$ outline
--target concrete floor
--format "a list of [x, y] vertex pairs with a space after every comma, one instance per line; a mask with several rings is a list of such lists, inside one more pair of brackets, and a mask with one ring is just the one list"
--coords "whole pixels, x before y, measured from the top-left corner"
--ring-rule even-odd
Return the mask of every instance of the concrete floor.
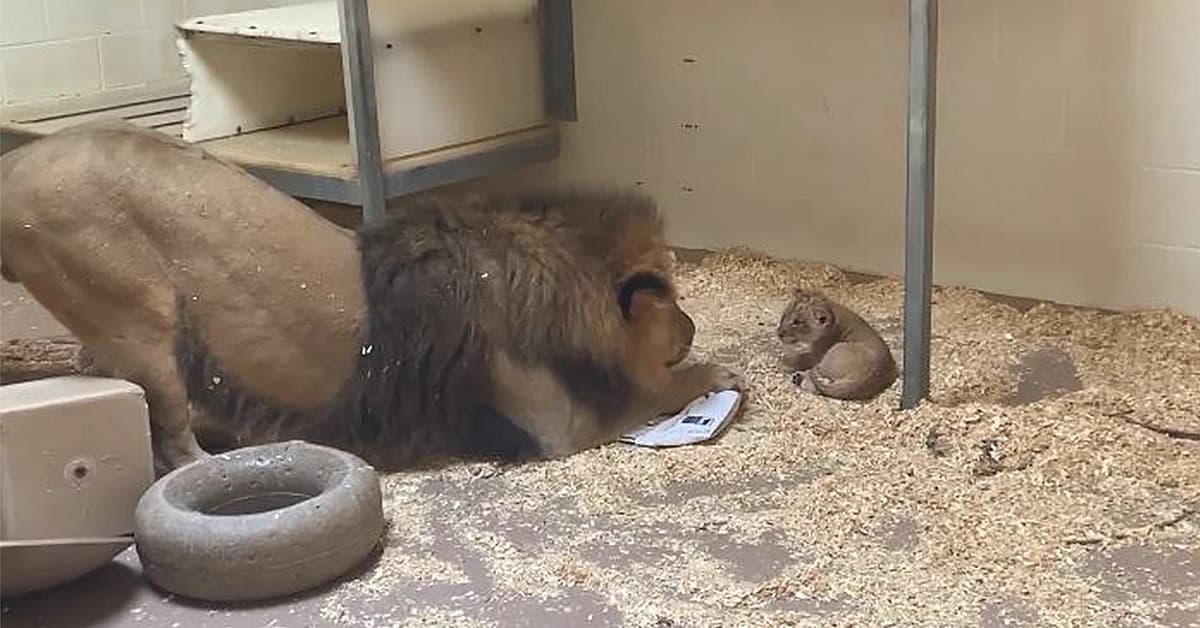
[[210, 606], [178, 600], [149, 586], [143, 578], [135, 550], [130, 548], [101, 570], [58, 588], [14, 600], [5, 600], [0, 611], [0, 623], [6, 628], [109, 628], [129, 626], [148, 627], [205, 628], [286, 626], [295, 627], [328, 625], [319, 616], [321, 599], [313, 595], [295, 600], [285, 600], [263, 605], [232, 608], [226, 605]]
[[[136, 554], [131, 547], [105, 568], [57, 589], [3, 602], [0, 622], [5, 628], [154, 626], [195, 628], [346, 625], [322, 612], [330, 598], [330, 588], [270, 603], [250, 605], [207, 605], [176, 599], [149, 586], [141, 576]], [[501, 626], [624, 625], [623, 611], [595, 592], [582, 587], [557, 600], [500, 600], [490, 596], [491, 576], [472, 551], [439, 539], [432, 552], [463, 569], [467, 582], [454, 586], [438, 584], [371, 601], [348, 597], [346, 604], [378, 606], [381, 612], [405, 605], [435, 605]], [[1160, 626], [1200, 626], [1200, 618], [1185, 608], [1200, 589], [1200, 555], [1193, 549], [1151, 545], [1135, 545], [1098, 551], [1080, 568], [1093, 578], [1104, 599], [1134, 604], [1149, 597], [1179, 610], [1159, 617]], [[1011, 404], [1022, 404], [1080, 388], [1079, 379], [1069, 355], [1048, 350], [1030, 353], [1023, 361], [1020, 383]], [[18, 287], [5, 282], [0, 287], [0, 337], [7, 338], [53, 336], [66, 332]], [[557, 503], [521, 514], [518, 520], [502, 522], [507, 542], [532, 549], [542, 543], [544, 536], [563, 526], [605, 526], [605, 521], [584, 520], [575, 506]], [[710, 553], [750, 580], [768, 580], [779, 561], [805, 560], [765, 541], [761, 546], [733, 545], [718, 532], [711, 532]], [[1038, 610], [1013, 602], [1001, 601], [981, 608], [979, 626], [1039, 626]], [[455, 496], [460, 509], [494, 498], [487, 491], [508, 489], [505, 485], [477, 484], [468, 490], [430, 480], [420, 490]], [[615, 553], [598, 546], [595, 560], [644, 564], [648, 557]], [[919, 543], [921, 531], [898, 521], [893, 537], [899, 545]], [[818, 622], [825, 613], [836, 613], [838, 609], [815, 606], [802, 610]], [[450, 522], [468, 514], [452, 508], [438, 516]], [[686, 500], [690, 493], [682, 486], [674, 497]], [[371, 615], [371, 609], [355, 608], [356, 617]], [[663, 617], [657, 626], [683, 625]], [[722, 487], [691, 487], [692, 491], [718, 490]], [[632, 530], [636, 533], [656, 534], [656, 530]], [[757, 490], [752, 485], [737, 490]]]

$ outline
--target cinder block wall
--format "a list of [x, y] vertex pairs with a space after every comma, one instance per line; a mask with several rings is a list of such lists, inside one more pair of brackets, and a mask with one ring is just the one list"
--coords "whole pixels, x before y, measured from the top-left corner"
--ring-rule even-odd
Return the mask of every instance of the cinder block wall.
[[27, 104], [89, 96], [105, 92], [133, 92], [162, 85], [186, 85], [185, 74], [176, 52], [173, 24], [187, 17], [297, 3], [303, 0], [0, 0], [0, 105]]
[[1200, 317], [1200, 2], [1193, 0], [1134, 0], [1134, 30], [1132, 92], [1135, 111], [1132, 138], [1128, 219], [1129, 255], [1125, 270], [1125, 285], [1129, 291], [1122, 303], [1145, 304], [1170, 304]]

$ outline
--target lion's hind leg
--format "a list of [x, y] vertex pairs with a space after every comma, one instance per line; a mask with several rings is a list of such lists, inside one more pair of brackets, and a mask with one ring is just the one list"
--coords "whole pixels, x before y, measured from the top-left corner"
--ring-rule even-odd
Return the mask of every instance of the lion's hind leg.
[[[137, 246], [126, 234], [108, 233], [97, 234], [106, 245], [101, 253], [67, 239], [61, 241], [45, 238], [43, 246], [20, 259], [30, 261], [16, 269], [28, 291], [87, 348], [105, 374], [126, 379], [144, 388], [149, 410], [154, 451], [160, 464], [172, 469], [205, 456], [191, 431], [186, 391], [176, 363], [175, 347], [178, 316], [175, 289], [149, 246]], [[129, 246], [115, 245], [127, 241]]]
[[173, 469], [207, 456], [199, 445], [191, 427], [189, 405], [183, 382], [177, 370], [172, 334], [166, 334], [166, 340], [162, 337], [152, 338], [152, 344], [136, 346], [125, 343], [104, 343], [104, 347], [97, 350], [97, 355], [103, 355], [106, 362], [114, 364], [117, 371], [144, 388], [149, 408], [154, 450], [161, 466], [167, 469]]

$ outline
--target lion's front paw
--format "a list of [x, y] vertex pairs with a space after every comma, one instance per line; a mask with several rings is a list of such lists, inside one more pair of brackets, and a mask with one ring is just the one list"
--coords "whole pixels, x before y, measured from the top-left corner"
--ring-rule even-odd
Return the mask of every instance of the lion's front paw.
[[744, 391], [746, 387], [744, 379], [741, 375], [723, 366], [712, 364], [700, 365], [703, 370], [704, 380], [709, 391], [716, 391], [729, 390]]
[[193, 433], [189, 430], [163, 439], [158, 452], [166, 469], [171, 470], [185, 466], [193, 462], [211, 457], [211, 455], [204, 451], [197, 442]]

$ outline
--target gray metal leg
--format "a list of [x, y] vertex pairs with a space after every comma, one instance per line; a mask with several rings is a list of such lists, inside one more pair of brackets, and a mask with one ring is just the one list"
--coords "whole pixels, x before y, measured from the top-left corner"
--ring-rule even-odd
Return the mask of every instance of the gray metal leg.
[[577, 121], [573, 29], [573, 13], [572, 0], [539, 0], [539, 8], [542, 49], [542, 65], [545, 107], [548, 116], [553, 119], [567, 121]]
[[0, 131], [0, 154], [6, 153], [24, 144], [37, 139], [37, 135], [8, 131]]
[[901, 408], [915, 408], [928, 395], [930, 372], [930, 308], [932, 287], [936, 114], [937, 0], [909, 0], [909, 99], [907, 145], [907, 175], [903, 371]]
[[357, 169], [364, 223], [375, 223], [383, 219], [386, 205], [385, 183], [374, 82], [373, 58], [367, 0], [339, 0], [344, 81], [347, 95], [347, 111], [352, 147], [357, 157]]

